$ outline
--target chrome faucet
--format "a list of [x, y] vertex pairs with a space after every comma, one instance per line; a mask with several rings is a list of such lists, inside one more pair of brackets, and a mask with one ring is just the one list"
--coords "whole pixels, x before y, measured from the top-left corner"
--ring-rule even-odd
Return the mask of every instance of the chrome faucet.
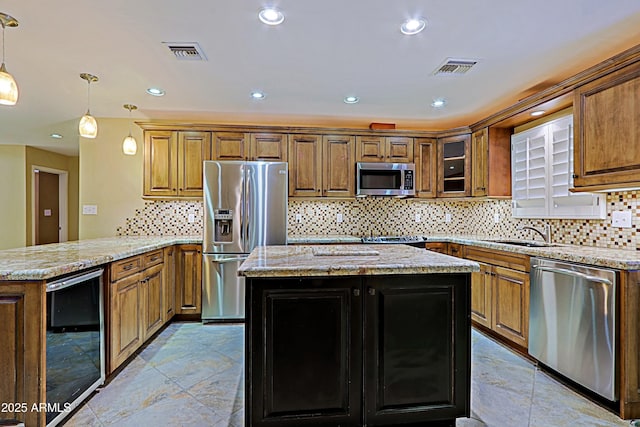
[[519, 226], [518, 225], [517, 230], [527, 230], [527, 229], [535, 232], [539, 234], [543, 239], [546, 243], [551, 243], [551, 226], [548, 224], [544, 224], [544, 232], [534, 227], [528, 226]]

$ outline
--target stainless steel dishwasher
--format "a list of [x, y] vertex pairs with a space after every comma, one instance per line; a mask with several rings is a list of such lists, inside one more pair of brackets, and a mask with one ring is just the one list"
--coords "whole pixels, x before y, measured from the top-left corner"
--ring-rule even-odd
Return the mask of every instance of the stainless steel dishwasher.
[[616, 302], [616, 270], [593, 267], [560, 261], [538, 258], [531, 258], [529, 341], [528, 353], [545, 365], [607, 399], [611, 401], [618, 401], [617, 370], [617, 325]]

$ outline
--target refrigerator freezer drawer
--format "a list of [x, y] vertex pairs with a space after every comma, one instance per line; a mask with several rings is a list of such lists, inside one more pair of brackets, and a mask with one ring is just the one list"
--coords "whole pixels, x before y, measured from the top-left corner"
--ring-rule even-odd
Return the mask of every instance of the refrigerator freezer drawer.
[[237, 275], [238, 268], [248, 255], [241, 255], [203, 254], [203, 281], [202, 304], [202, 322], [207, 322], [227, 320], [244, 320], [245, 314], [245, 279]]

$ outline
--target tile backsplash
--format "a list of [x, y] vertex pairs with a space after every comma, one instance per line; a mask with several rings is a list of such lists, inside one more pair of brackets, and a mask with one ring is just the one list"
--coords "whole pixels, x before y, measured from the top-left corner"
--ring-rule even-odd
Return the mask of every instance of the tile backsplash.
[[[336, 234], [360, 236], [385, 235], [467, 234], [494, 237], [539, 239], [532, 231], [516, 229], [521, 225], [540, 227], [546, 222], [552, 226], [553, 242], [580, 245], [640, 250], [640, 240], [637, 235], [640, 225], [639, 190], [607, 193], [607, 217], [603, 220], [574, 220], [560, 219], [544, 220], [511, 218], [511, 200], [486, 199], [442, 200], [375, 198], [353, 199], [311, 199], [305, 200], [289, 199], [289, 235], [294, 236], [313, 234]], [[147, 201], [143, 209], [137, 209], [133, 218], [127, 218], [125, 224], [116, 230], [116, 235], [201, 235], [203, 226], [203, 203], [198, 201]], [[632, 228], [611, 227], [612, 211], [630, 210], [632, 214]], [[337, 221], [338, 214], [342, 214], [342, 222]], [[189, 222], [189, 215], [193, 215], [194, 222]], [[300, 222], [296, 222], [296, 215], [300, 215]]]

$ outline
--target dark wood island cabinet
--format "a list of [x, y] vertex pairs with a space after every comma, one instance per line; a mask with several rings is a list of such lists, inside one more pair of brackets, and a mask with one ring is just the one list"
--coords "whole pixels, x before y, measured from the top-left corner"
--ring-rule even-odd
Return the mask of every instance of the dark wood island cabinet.
[[247, 275], [245, 424], [253, 426], [387, 426], [391, 425], [422, 426], [453, 426], [457, 417], [470, 416], [470, 272], [477, 270], [477, 264], [401, 245], [389, 247], [359, 245], [337, 246], [326, 247], [267, 247], [257, 249], [241, 268], [241, 274]]

